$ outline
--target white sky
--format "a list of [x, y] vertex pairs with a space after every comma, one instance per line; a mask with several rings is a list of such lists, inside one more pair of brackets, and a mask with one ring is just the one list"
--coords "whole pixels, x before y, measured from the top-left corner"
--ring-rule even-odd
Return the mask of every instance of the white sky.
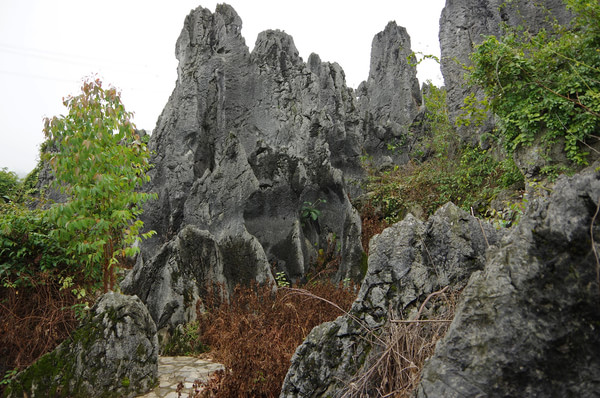
[[[43, 118], [66, 113], [61, 101], [64, 96], [79, 94], [82, 78], [96, 73], [104, 82], [120, 89], [126, 109], [135, 113], [134, 121], [138, 128], [152, 130], [175, 85], [177, 64], [174, 54], [175, 44], [183, 25], [184, 17], [199, 5], [214, 11], [218, 1], [198, 0], [0, 0], [0, 166], [24, 175], [35, 167], [38, 157], [39, 146], [43, 140]], [[377, 0], [365, 1], [343, 0], [230, 0], [225, 2], [233, 6], [243, 21], [242, 33], [251, 51], [258, 33], [267, 29], [281, 29], [292, 36], [302, 58], [306, 61], [311, 52], [317, 53], [323, 61], [336, 62], [345, 70], [348, 85], [355, 88], [368, 77], [371, 42], [374, 35], [383, 30], [389, 21], [394, 20], [401, 26], [406, 27], [411, 37], [413, 51], [439, 55], [438, 22], [445, 0]], [[431, 60], [419, 65], [419, 81], [431, 80], [438, 85], [443, 84], [438, 65]]]

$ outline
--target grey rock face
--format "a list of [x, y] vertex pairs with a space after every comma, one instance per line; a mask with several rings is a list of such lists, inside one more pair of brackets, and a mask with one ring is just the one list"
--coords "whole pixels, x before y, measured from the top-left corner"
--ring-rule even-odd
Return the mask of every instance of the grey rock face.
[[[416, 75], [416, 60], [412, 54], [410, 38], [405, 28], [397, 26], [395, 22], [389, 22], [383, 32], [378, 33], [374, 38], [372, 44], [370, 70], [368, 80], [362, 83], [357, 92], [365, 137], [364, 150], [375, 158], [376, 163], [380, 164], [380, 159], [385, 156], [391, 156], [397, 163], [407, 163], [409, 153], [417, 139], [411, 130], [411, 125], [421, 110], [422, 100], [421, 92]], [[388, 149], [388, 144], [395, 146], [394, 150]]]
[[64, 342], [51, 353], [45, 355], [31, 366], [16, 376], [6, 390], [5, 396], [10, 397], [132, 397], [150, 390], [157, 381], [158, 369], [158, 343], [155, 325], [146, 308], [139, 298], [115, 293], [108, 293], [101, 297], [82, 324], [73, 334], [71, 338]]
[[[146, 226], [158, 232], [154, 238], [143, 242], [136, 266], [121, 287], [124, 292], [138, 295], [147, 304], [159, 328], [189, 321], [194, 317], [194, 301], [208, 281], [223, 283], [229, 290], [238, 283], [272, 280], [271, 268], [285, 272], [291, 281], [304, 277], [319, 249], [335, 243], [342, 260], [336, 279], [359, 278], [362, 257], [360, 218], [348, 199], [349, 181], [359, 179], [364, 174], [359, 160], [363, 138], [357, 103], [352, 90], [346, 87], [344, 73], [339, 65], [322, 62], [314, 53], [306, 63], [301, 59], [291, 37], [283, 32], [270, 30], [259, 34], [254, 51], [250, 54], [241, 34], [241, 19], [229, 5], [219, 5], [214, 14], [200, 7], [188, 15], [175, 49], [179, 62], [176, 86], [150, 140], [150, 149], [155, 152], [148, 191], [158, 192], [159, 200], [147, 204], [143, 218]], [[304, 209], [315, 210], [317, 220], [302, 215]], [[395, 62], [388, 60], [379, 69], [382, 73]], [[402, 106], [394, 104], [389, 113]]]
[[595, 216], [600, 198], [600, 174], [591, 168], [571, 178], [560, 177], [549, 199], [538, 199], [532, 202], [519, 224], [492, 254], [484, 270], [474, 273], [462, 294], [453, 323], [423, 371], [418, 397], [542, 396], [549, 397], [586, 396], [600, 396], [600, 335], [597, 329], [600, 319], [600, 292], [596, 273], [597, 263], [593, 250], [592, 233], [596, 242], [600, 232]]
[[482, 269], [485, 261], [486, 241], [491, 245], [497, 244], [501, 236], [489, 223], [482, 223], [449, 202], [425, 223], [409, 214], [403, 221], [388, 228], [372, 240], [367, 273], [350, 314], [316, 327], [296, 351], [282, 389], [281, 397], [317, 397], [336, 396], [366, 362], [367, 355], [376, 355], [377, 348], [370, 345], [368, 335], [370, 330], [376, 330], [387, 322], [390, 311], [396, 314], [407, 313], [422, 303], [429, 294], [447, 286], [454, 291], [463, 288], [472, 272]]
[[123, 290], [132, 290], [131, 284], [135, 281], [135, 289], [144, 294], [140, 297], [147, 307], [159, 330], [173, 322], [175, 324], [196, 319], [195, 304], [204, 289], [210, 285], [227, 284], [224, 275], [224, 255], [214, 236], [205, 230], [190, 225], [183, 228], [175, 239], [164, 245], [156, 255], [145, 262], [143, 267], [137, 266], [126, 277], [122, 285]]
[[[536, 137], [534, 141], [531, 145], [520, 145], [514, 150], [513, 157], [516, 165], [524, 176], [529, 179], [533, 179], [538, 178], [542, 175], [541, 170], [546, 166], [568, 165], [571, 164], [564, 150], [564, 139], [556, 139], [554, 145], [545, 144], [541, 137]], [[597, 158], [593, 155], [588, 158]]]
[[[448, 95], [448, 107], [450, 119], [454, 122], [461, 113], [460, 109], [464, 104], [464, 99], [473, 93], [479, 100], [483, 99], [483, 90], [469, 88], [465, 78], [465, 67], [471, 65], [470, 56], [476, 46], [482, 42], [486, 36], [502, 36], [502, 23], [514, 27], [521, 25], [534, 34], [544, 27], [548, 27], [547, 18], [555, 18], [561, 25], [570, 22], [571, 16], [566, 10], [563, 0], [546, 0], [538, 1], [520, 0], [508, 2], [501, 0], [484, 1], [480, 0], [447, 0], [440, 18], [440, 29], [439, 36], [441, 51], [441, 69]], [[492, 115], [488, 119], [479, 129], [467, 128], [457, 128], [462, 140], [471, 144], [478, 144], [484, 133], [492, 131], [495, 125]]]

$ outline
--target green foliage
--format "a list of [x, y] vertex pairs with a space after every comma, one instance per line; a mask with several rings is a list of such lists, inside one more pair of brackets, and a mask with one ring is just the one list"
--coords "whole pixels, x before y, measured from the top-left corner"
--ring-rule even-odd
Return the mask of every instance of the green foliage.
[[39, 173], [42, 166], [41, 160], [32, 171], [23, 179], [21, 187], [22, 191], [23, 198], [26, 199], [29, 197], [38, 193], [37, 189], [37, 185], [39, 180]]
[[530, 145], [540, 136], [544, 144], [551, 145], [563, 140], [565, 153], [570, 160], [579, 165], [587, 164], [587, 141], [600, 130], [600, 41], [600, 3], [596, 0], [566, 0], [567, 6], [573, 11], [575, 18], [570, 28], [555, 26], [552, 31], [543, 30], [535, 35], [517, 30], [510, 30], [501, 38], [489, 37], [477, 49], [472, 57], [474, 67], [470, 77], [472, 82], [484, 88], [491, 108], [500, 119], [499, 128], [509, 152], [521, 145]]
[[521, 218], [525, 211], [527, 205], [529, 201], [526, 194], [521, 198], [523, 199], [513, 202], [509, 202], [505, 208], [501, 210], [497, 210], [493, 209], [489, 211], [487, 215], [489, 220], [494, 223], [497, 228], [506, 228], [518, 224]]
[[0, 169], [0, 200], [3, 200], [5, 202], [14, 201], [19, 192], [20, 184], [17, 174], [11, 171], [10, 171], [5, 167]]
[[326, 200], [322, 199], [319, 199], [313, 203], [309, 201], [305, 201], [301, 209], [301, 218], [306, 221], [307, 220], [317, 221], [320, 215], [321, 215], [321, 211], [316, 208], [321, 203], [326, 203]]
[[18, 370], [17, 369], [7, 370], [3, 377], [1, 381], [0, 379], [0, 386], [2, 385], [6, 385], [10, 384], [11, 379], [18, 373]]
[[432, 154], [429, 159], [421, 163], [410, 162], [391, 171], [379, 173], [371, 172], [367, 189], [372, 192], [371, 205], [378, 210], [384, 220], [388, 223], [393, 223], [403, 219], [407, 212], [421, 212], [425, 215], [430, 215], [442, 205], [450, 201], [470, 212], [472, 206], [475, 210], [483, 211], [500, 191], [518, 182], [523, 181], [523, 177], [510, 157], [500, 161], [495, 159], [489, 151], [476, 147], [461, 145], [457, 136], [449, 120], [446, 105], [446, 92], [442, 89], [431, 86], [425, 100], [428, 111], [426, 115], [426, 123], [432, 132], [431, 145]]
[[31, 196], [37, 193], [36, 189], [40, 167], [39, 163], [24, 179], [20, 179], [17, 174], [5, 168], [0, 169], [0, 202], [9, 203], [7, 202], [18, 203], [23, 203], [30, 199]]
[[277, 286], [281, 288], [288, 287], [290, 287], [290, 284], [284, 271], [280, 271], [275, 274], [275, 278]]
[[445, 89], [436, 87], [429, 82], [427, 95], [424, 96], [424, 101], [427, 111], [425, 118], [428, 125], [433, 134], [432, 139], [431, 148], [437, 157], [446, 156], [452, 151], [451, 144], [455, 141], [454, 132], [450, 125], [447, 107], [447, 93]]
[[198, 320], [194, 322], [191, 322], [184, 325], [179, 325], [175, 330], [172, 335], [164, 346], [161, 355], [174, 356], [184, 355], [188, 356], [203, 353], [208, 351], [208, 347], [201, 343], [198, 334], [198, 329], [199, 325]]
[[463, 107], [461, 107], [461, 112], [456, 121], [456, 125], [468, 127], [470, 126], [475, 127], [481, 126], [487, 118], [490, 105], [488, 99], [486, 98], [479, 100], [474, 93], [470, 93], [463, 101]]
[[415, 67], [419, 65], [423, 62], [427, 60], [431, 60], [437, 63], [438, 64], [440, 64], [440, 60], [437, 56], [430, 54], [425, 54], [421, 52], [414, 52], [414, 51], [407, 57], [407, 61], [409, 65]]
[[[140, 138], [130, 120], [131, 114], [125, 109], [115, 88], [104, 89], [100, 81], [86, 81], [82, 87], [82, 95], [66, 98], [63, 103], [69, 110], [68, 115], [45, 120], [45, 132], [47, 139], [47, 147], [52, 149], [43, 155], [52, 167], [58, 188], [70, 197], [67, 202], [53, 205], [47, 213], [56, 226], [51, 235], [66, 251], [70, 258], [82, 264], [83, 275], [92, 280], [103, 278], [105, 292], [114, 284], [114, 268], [123, 257], [133, 255], [138, 250], [134, 244], [138, 241], [143, 224], [138, 218], [142, 211], [141, 205], [154, 195], [138, 191], [141, 185], [150, 178], [145, 174], [150, 167], [147, 147]], [[145, 233], [141, 237], [147, 237], [152, 233]]]
[[68, 268], [71, 263], [64, 250], [55, 240], [50, 237], [50, 232], [56, 228], [45, 216], [45, 212], [40, 209], [31, 210], [19, 204], [11, 203], [0, 205], [0, 279], [4, 287], [17, 287], [23, 285], [31, 285], [32, 280], [38, 272], [44, 272], [59, 273]]

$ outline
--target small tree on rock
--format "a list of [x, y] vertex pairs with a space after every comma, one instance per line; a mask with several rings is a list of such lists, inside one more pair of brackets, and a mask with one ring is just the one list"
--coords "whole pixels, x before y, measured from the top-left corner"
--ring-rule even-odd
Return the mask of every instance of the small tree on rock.
[[[113, 288], [115, 281], [115, 268], [123, 258], [134, 254], [139, 250], [135, 244], [139, 239], [143, 222], [137, 218], [142, 212], [142, 204], [155, 195], [139, 191], [143, 183], [150, 180], [146, 173], [150, 168], [149, 153], [130, 119], [132, 114], [126, 111], [119, 94], [115, 88], [103, 88], [99, 79], [84, 82], [81, 95], [63, 99], [63, 103], [68, 109], [68, 115], [45, 120], [44, 132], [48, 141], [48, 147], [54, 150], [43, 155], [45, 160], [49, 162], [56, 178], [55, 184], [70, 198], [65, 202], [54, 204], [47, 213], [57, 226], [51, 235], [63, 245], [75, 263], [83, 267], [83, 276], [95, 282], [102, 278], [105, 292]], [[141, 235], [145, 239], [155, 232], [151, 231]]]

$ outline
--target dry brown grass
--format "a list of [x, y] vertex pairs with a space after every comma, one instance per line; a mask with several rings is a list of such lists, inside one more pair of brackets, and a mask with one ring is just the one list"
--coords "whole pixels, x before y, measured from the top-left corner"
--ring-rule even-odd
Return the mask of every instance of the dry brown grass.
[[[286, 288], [274, 291], [268, 286], [237, 287], [230, 304], [218, 299], [218, 295], [213, 295], [214, 302], [208, 304], [209, 311], [201, 315], [200, 339], [211, 345], [214, 359], [225, 364], [227, 371], [214, 374], [208, 383], [199, 383], [194, 393], [190, 393], [189, 397], [278, 397], [293, 352], [313, 327], [347, 312], [355, 296], [354, 290], [322, 282], [306, 289]], [[445, 288], [428, 296], [412, 319], [391, 319], [383, 329], [378, 331], [366, 330], [366, 335], [373, 345], [372, 355], [344, 392], [343, 398], [370, 397], [410, 397], [418, 385], [425, 360], [433, 354], [437, 342], [444, 336], [453, 317], [458, 293], [449, 293]]]
[[52, 350], [61, 342], [66, 339], [75, 328], [78, 323], [71, 308], [77, 301], [74, 295], [68, 290], [60, 290], [60, 286], [55, 278], [40, 272], [32, 282], [32, 286], [22, 287], [0, 287], [0, 378], [4, 376], [7, 371], [15, 369], [21, 370], [28, 366], [44, 354]]
[[[422, 369], [426, 359], [434, 353], [436, 343], [444, 336], [453, 317], [456, 304], [457, 294], [446, 292], [447, 287], [437, 292], [433, 293], [424, 301], [414, 319], [393, 319], [386, 325], [377, 339], [373, 339], [374, 348], [372, 352], [376, 352], [348, 386], [342, 398], [385, 397], [397, 397], [401, 398], [410, 397], [419, 384]], [[424, 313], [435, 313], [435, 319], [420, 319]]]
[[370, 239], [374, 236], [381, 233], [384, 229], [388, 227], [389, 225], [380, 212], [376, 210], [371, 202], [368, 202], [360, 206], [360, 214], [362, 225], [361, 243], [366, 254], [368, 255]]
[[303, 286], [308, 292], [337, 304], [340, 309], [310, 295], [300, 294], [293, 289], [275, 289], [271, 286], [261, 286], [254, 284], [248, 287], [237, 286], [229, 302], [220, 299], [220, 295], [215, 292], [203, 303], [207, 311], [198, 315], [200, 322], [199, 339], [211, 347], [211, 354], [215, 360], [224, 364], [226, 368], [225, 373], [214, 378], [208, 387], [212, 393], [198, 396], [234, 397], [278, 397], [291, 357], [296, 349], [315, 326], [334, 319], [349, 309], [356, 295], [354, 286], [345, 287], [327, 282], [319, 282]]

